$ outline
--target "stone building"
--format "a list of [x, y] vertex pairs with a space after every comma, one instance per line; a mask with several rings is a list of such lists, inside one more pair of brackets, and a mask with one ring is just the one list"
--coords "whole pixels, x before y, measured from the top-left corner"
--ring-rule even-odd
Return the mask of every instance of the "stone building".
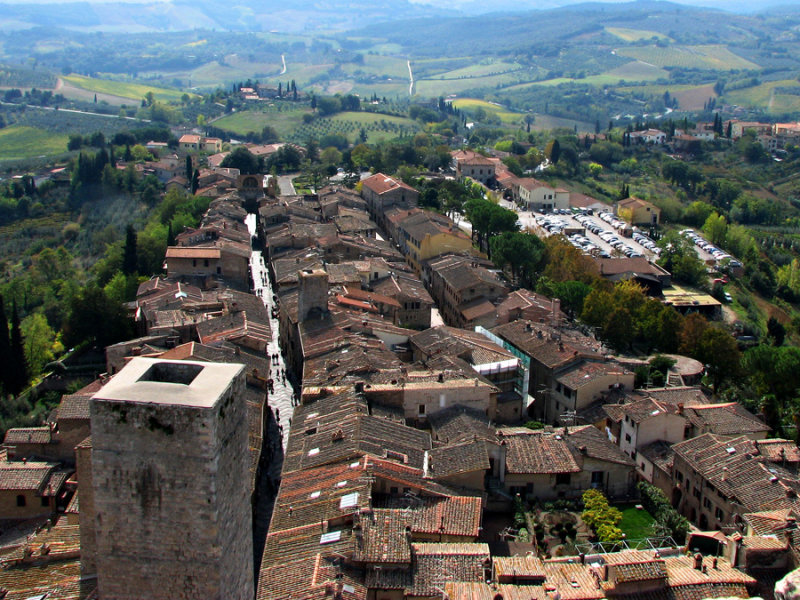
[[243, 395], [245, 382], [243, 365], [169, 361], [136, 357], [93, 397], [90, 408], [92, 435], [92, 478], [98, 586], [101, 599], [175, 599], [182, 598], [249, 599], [253, 598], [253, 556], [246, 413]]

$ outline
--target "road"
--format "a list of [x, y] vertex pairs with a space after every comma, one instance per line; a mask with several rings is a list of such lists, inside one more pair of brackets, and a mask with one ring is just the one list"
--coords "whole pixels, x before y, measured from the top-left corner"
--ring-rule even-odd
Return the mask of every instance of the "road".
[[409, 95], [412, 96], [414, 95], [414, 86], [415, 84], [412, 70], [410, 60], [407, 60], [407, 64], [408, 68], [410, 81], [409, 90]]
[[[267, 355], [272, 357], [270, 376], [274, 383], [273, 391], [268, 394], [268, 402], [277, 422], [282, 439], [284, 450], [288, 439], [294, 405], [293, 398], [295, 393], [287, 367], [279, 345], [279, 319], [270, 317], [270, 323], [272, 339], [267, 348]], [[261, 298], [270, 314], [275, 305], [267, 269], [261, 251], [252, 251], [250, 267], [254, 284], [254, 293]], [[246, 224], [251, 235], [256, 235], [256, 216], [251, 214], [246, 217]]]
[[282, 64], [282, 70], [280, 74], [281, 75], [285, 74], [287, 72], [287, 68], [285, 59], [285, 55], [282, 54], [281, 56]]
[[298, 174], [292, 174], [278, 177], [278, 182], [281, 196], [287, 196], [296, 195], [295, 189], [293, 185], [293, 180], [300, 175]]

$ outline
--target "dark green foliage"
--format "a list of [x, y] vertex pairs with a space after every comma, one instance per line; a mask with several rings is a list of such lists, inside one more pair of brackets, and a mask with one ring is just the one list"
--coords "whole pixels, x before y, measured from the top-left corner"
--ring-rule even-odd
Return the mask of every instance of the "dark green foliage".
[[679, 544], [683, 544], [690, 528], [690, 522], [673, 508], [661, 490], [655, 486], [646, 482], [639, 482], [637, 486], [643, 507], [656, 519], [656, 534], [670, 536]]
[[483, 199], [471, 199], [464, 206], [465, 214], [472, 224], [474, 234], [476, 234], [479, 248], [491, 251], [487, 242], [493, 236], [505, 232], [515, 231], [518, 229], [517, 222], [518, 218], [515, 212], [504, 208], [490, 201]]
[[771, 339], [774, 346], [782, 346], [786, 335], [786, 328], [774, 317], [770, 317], [767, 322], [767, 334]]
[[8, 322], [5, 311], [3, 298], [0, 296], [0, 383], [4, 390], [9, 390], [12, 384], [13, 374], [11, 356], [11, 347], [8, 326]]
[[131, 275], [137, 272], [138, 268], [137, 241], [137, 235], [133, 225], [128, 225], [126, 229], [126, 236], [123, 254], [122, 273], [126, 275]]
[[490, 248], [495, 264], [502, 268], [510, 266], [512, 279], [519, 282], [523, 286], [529, 287], [533, 285], [535, 276], [539, 271], [545, 254], [543, 242], [535, 235], [517, 231], [506, 231], [490, 238]]
[[243, 174], [255, 174], [263, 172], [264, 166], [263, 159], [254, 155], [244, 146], [239, 146], [223, 159], [221, 166], [225, 168], [233, 168], [238, 169]]
[[63, 338], [66, 346], [77, 346], [86, 342], [102, 347], [116, 343], [132, 337], [133, 331], [132, 323], [123, 307], [118, 303], [110, 299], [101, 288], [91, 285], [82, 289], [74, 298], [70, 304], [67, 318], [63, 330]]
[[24, 343], [20, 327], [20, 320], [16, 302], [14, 302], [12, 309], [10, 343], [10, 369], [8, 386], [7, 391], [14, 395], [18, 395], [24, 389], [28, 382], [29, 372], [24, 349]]

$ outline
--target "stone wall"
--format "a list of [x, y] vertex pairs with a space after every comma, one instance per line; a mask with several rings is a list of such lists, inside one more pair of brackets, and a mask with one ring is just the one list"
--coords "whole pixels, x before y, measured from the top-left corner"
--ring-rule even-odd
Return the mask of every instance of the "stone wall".
[[[146, 391], [157, 390], [165, 395], [153, 402], [125, 401], [117, 395], [103, 398], [104, 389], [92, 400], [92, 473], [96, 512], [98, 586], [102, 599], [127, 600], [142, 598], [173, 600], [187, 598], [251, 599], [253, 595], [252, 523], [249, 490], [246, 409], [243, 393], [244, 377], [240, 365], [239, 371], [213, 403], [201, 401], [192, 406], [193, 395], [186, 395], [170, 404], [169, 395], [182, 382], [144, 383]], [[202, 388], [191, 392], [203, 395]]]

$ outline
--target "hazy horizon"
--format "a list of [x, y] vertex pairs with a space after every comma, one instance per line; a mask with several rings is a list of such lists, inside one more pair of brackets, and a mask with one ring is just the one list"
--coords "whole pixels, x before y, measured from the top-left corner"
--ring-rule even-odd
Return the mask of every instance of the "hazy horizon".
[[[430, 6], [437, 8], [450, 8], [458, 10], [465, 9], [469, 12], [486, 12], [516, 10], [520, 11], [535, 10], [544, 10], [588, 2], [614, 4], [628, 3], [636, 0], [517, 0], [513, 2], [501, 0], [496, 3], [490, 5], [478, 0], [408, 0], [413, 4]], [[753, 12], [769, 7], [792, 4], [789, 0], [770, 0], [755, 2], [751, 0], [664, 0], [665, 2], [697, 7], [713, 8], [735, 12]], [[172, 4], [175, 0], [13, 0], [3, 0], [0, 4], [14, 5], [49, 4], [72, 4], [77, 3], [100, 4], [116, 4], [120, 3], [141, 4]]]

